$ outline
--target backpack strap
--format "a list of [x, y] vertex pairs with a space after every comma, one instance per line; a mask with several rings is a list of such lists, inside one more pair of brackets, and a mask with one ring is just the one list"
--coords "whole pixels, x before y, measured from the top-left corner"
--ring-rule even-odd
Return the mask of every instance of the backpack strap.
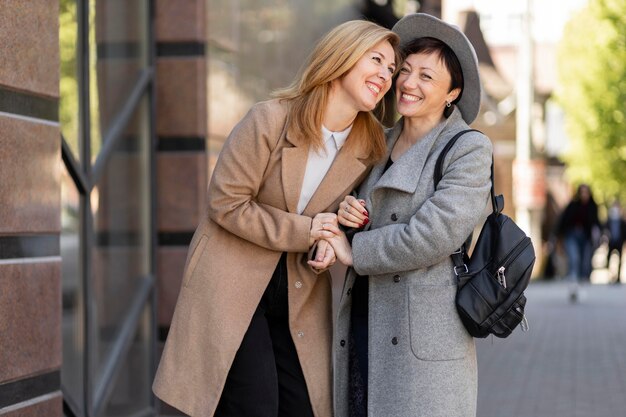
[[[443, 175], [442, 168], [444, 160], [448, 152], [459, 138], [466, 133], [474, 131], [479, 133], [483, 133], [481, 131], [474, 129], [468, 129], [459, 132], [449, 140], [440, 154], [436, 162], [434, 176], [434, 188], [436, 189]], [[492, 205], [492, 211], [495, 213], [499, 213], [503, 210], [504, 202], [502, 196], [496, 196], [494, 186], [494, 167], [493, 156], [492, 154], [491, 174], [490, 172], [491, 184], [490, 194]]]
[[[476, 132], [483, 133], [475, 129], [468, 129], [460, 132], [453, 136], [444, 147], [437, 159], [435, 167], [434, 178], [433, 176], [435, 191], [443, 175], [442, 168], [444, 160], [448, 152], [459, 138], [466, 133], [474, 131]], [[462, 245], [460, 248], [450, 255], [454, 264], [454, 272], [457, 277], [469, 273], [467, 265], [468, 260], [467, 253], [467, 247], [471, 241], [471, 234]], [[491, 173], [491, 187], [490, 194], [492, 205], [493, 213], [500, 213], [503, 208], [503, 200], [500, 196], [496, 197], [494, 187], [494, 169], [493, 156], [492, 154]]]
[[459, 132], [451, 138], [440, 153], [436, 162], [434, 173], [434, 184], [435, 190], [443, 175], [442, 168], [443, 162], [448, 152], [459, 138], [466, 133], [473, 131], [480, 132], [480, 131], [473, 129], [468, 129]]

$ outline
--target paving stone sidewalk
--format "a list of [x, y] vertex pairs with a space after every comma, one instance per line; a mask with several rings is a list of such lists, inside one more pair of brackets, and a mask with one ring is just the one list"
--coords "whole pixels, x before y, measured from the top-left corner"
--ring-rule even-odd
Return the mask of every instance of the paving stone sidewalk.
[[524, 334], [519, 328], [507, 339], [490, 338], [477, 340], [479, 393], [477, 417], [626, 417], [626, 285], [587, 285], [583, 287], [581, 301], [575, 304], [569, 303], [567, 283], [562, 282], [533, 281], [526, 292], [527, 298], [526, 314], [529, 321], [530, 331]]

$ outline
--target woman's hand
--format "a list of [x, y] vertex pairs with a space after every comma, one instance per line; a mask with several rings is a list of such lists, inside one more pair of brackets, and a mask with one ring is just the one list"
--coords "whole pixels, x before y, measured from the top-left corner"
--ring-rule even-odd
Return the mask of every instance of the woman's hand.
[[318, 213], [312, 220], [310, 232], [309, 247], [310, 247], [317, 241], [324, 237], [322, 233], [324, 229], [323, 225], [331, 225], [338, 226], [337, 214], [331, 213]]
[[349, 195], [345, 197], [343, 202], [339, 204], [339, 210], [337, 215], [339, 224], [347, 227], [358, 228], [363, 227], [369, 223], [369, 215], [365, 207], [365, 201], [356, 199], [355, 197]]
[[322, 234], [325, 235], [323, 239], [331, 245], [334, 251], [336, 258], [342, 263], [347, 266], [353, 266], [352, 248], [344, 232], [339, 229], [336, 225], [329, 224], [325, 224]]
[[334, 250], [328, 241], [324, 240], [320, 240], [317, 244], [315, 251], [315, 257], [307, 262], [310, 266], [318, 270], [324, 270], [330, 267], [336, 262], [336, 258]]

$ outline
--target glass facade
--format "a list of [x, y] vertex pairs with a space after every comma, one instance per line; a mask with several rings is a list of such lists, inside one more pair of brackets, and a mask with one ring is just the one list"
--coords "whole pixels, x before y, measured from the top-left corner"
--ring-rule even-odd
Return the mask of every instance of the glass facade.
[[62, 259], [62, 300], [63, 365], [62, 380], [64, 393], [68, 399], [76, 401], [74, 405], [82, 414], [84, 404], [80, 400], [84, 387], [83, 383], [85, 338], [84, 326], [85, 312], [84, 291], [81, 271], [83, 267], [81, 253], [81, 220], [80, 194], [70, 175], [64, 166], [61, 178], [62, 210], [60, 246]]
[[[89, 244], [91, 252], [94, 307], [93, 324], [97, 330], [93, 350], [96, 359], [95, 380], [105, 378], [111, 359], [120, 340], [127, 318], [132, 316], [131, 310], [135, 308], [136, 299], [151, 276], [150, 169], [150, 138], [147, 100], [144, 96], [122, 138], [118, 140], [103, 169], [103, 173], [92, 191], [91, 203], [93, 226], [92, 240]], [[146, 345], [145, 352], [149, 358], [150, 340], [145, 340], [133, 338], [131, 348]], [[145, 374], [150, 374], [148, 366], [140, 370]], [[122, 366], [123, 373], [131, 369]], [[128, 374], [127, 378], [133, 378], [133, 374]]]
[[102, 146], [102, 142], [108, 139], [106, 135], [118, 115], [128, 101], [140, 77], [142, 71], [148, 65], [149, 55], [148, 30], [148, 17], [145, 0], [90, 0], [89, 27], [89, 49], [90, 59], [89, 63], [92, 160], [96, 158]]
[[64, 413], [68, 416], [130, 416], [155, 414], [150, 388], [153, 375], [155, 336], [153, 291], [154, 287], [153, 165], [153, 44], [149, 0], [60, 0], [61, 97], [60, 116], [63, 141], [62, 210], [62, 227], [61, 244], [63, 284], [63, 362], [61, 375], [64, 400]]
[[331, 28], [344, 21], [363, 17], [359, 2], [352, 0], [321, 0], [317, 1], [297, 0], [209, 0], [208, 15], [208, 80], [209, 144], [210, 166], [214, 163], [224, 141], [232, 128], [255, 102], [268, 99], [272, 90], [286, 86], [292, 81], [315, 42]]
[[210, 161], [209, 168], [213, 166], [225, 139], [233, 127], [254, 103], [268, 99], [273, 90], [287, 86], [294, 78], [317, 40], [333, 27], [345, 21], [357, 19], [368, 19], [390, 28], [404, 13], [417, 10], [420, 6], [429, 10], [440, 4], [440, 0], [416, 2], [412, 0], [379, 1], [375, 0], [208, 0], [208, 88], [209, 138], [208, 145]]

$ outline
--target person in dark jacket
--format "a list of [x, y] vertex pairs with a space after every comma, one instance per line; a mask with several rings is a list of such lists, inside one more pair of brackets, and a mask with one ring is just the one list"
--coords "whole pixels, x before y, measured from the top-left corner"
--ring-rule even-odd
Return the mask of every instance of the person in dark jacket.
[[600, 229], [597, 206], [593, 198], [590, 187], [586, 184], [580, 184], [574, 196], [561, 215], [557, 230], [557, 234], [563, 241], [568, 260], [568, 277], [572, 284], [570, 291], [570, 300], [575, 303], [579, 298], [578, 285], [580, 281], [589, 281], [592, 270], [591, 262], [594, 246], [594, 234], [598, 234]]
[[608, 268], [611, 256], [615, 253], [618, 259], [617, 270], [613, 283], [618, 284], [620, 283], [621, 272], [622, 252], [623, 246], [626, 239], [626, 221], [624, 220], [621, 206], [618, 200], [615, 200], [611, 205], [608, 211], [607, 220], [603, 228], [603, 234], [608, 243], [607, 262], [607, 266]]

